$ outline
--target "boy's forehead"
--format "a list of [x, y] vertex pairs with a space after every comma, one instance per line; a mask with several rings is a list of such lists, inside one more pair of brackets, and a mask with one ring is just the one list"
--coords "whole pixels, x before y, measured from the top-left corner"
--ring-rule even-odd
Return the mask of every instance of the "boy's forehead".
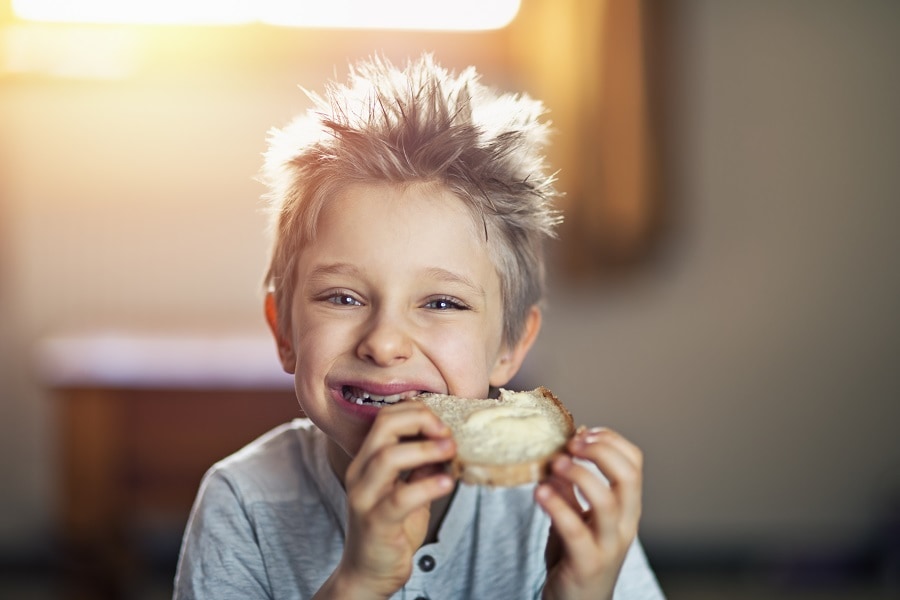
[[350, 220], [362, 217], [370, 217], [373, 210], [376, 216], [388, 216], [397, 219], [407, 217], [434, 219], [438, 222], [446, 224], [447, 219], [471, 224], [473, 235], [483, 230], [482, 218], [472, 204], [464, 200], [445, 185], [436, 181], [417, 181], [403, 183], [381, 182], [358, 182], [346, 184], [336, 191], [324, 205], [319, 217], [319, 226], [323, 224], [322, 219]]
[[337, 261], [353, 258], [389, 257], [412, 268], [417, 265], [424, 268], [445, 267], [450, 271], [464, 267], [475, 268], [474, 262], [488, 261], [492, 275], [498, 276], [481, 220], [469, 205], [444, 186], [429, 182], [422, 184], [355, 183], [345, 186], [324, 204], [318, 216], [315, 237], [301, 247], [301, 254], [310, 251]]

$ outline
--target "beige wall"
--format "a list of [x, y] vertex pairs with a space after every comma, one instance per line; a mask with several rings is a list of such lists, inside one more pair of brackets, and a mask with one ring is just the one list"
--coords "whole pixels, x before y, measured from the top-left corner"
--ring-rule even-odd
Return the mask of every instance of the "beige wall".
[[657, 263], [620, 288], [558, 289], [534, 370], [574, 403], [580, 416], [624, 429], [642, 443], [649, 457], [644, 532], [669, 542], [766, 543], [788, 554], [793, 543], [822, 549], [871, 534], [883, 526], [889, 500], [895, 515], [900, 494], [900, 377], [897, 360], [900, 355], [900, 276], [898, 271], [900, 207], [900, 88], [895, 70], [900, 49], [898, 5], [888, 2], [679, 2], [668, 12], [670, 40], [666, 93], [666, 152], [672, 223]]
[[[837, 541], [858, 538], [874, 526], [887, 494], [900, 494], [899, 320], [900, 284], [894, 257], [900, 253], [900, 175], [895, 165], [900, 154], [900, 90], [894, 75], [900, 48], [898, 5], [890, 2], [754, 2], [697, 0], [674, 3], [670, 12], [665, 136], [671, 222], [659, 256], [634, 277], [616, 284], [574, 287], [555, 282], [544, 332], [521, 380], [549, 385], [570, 402], [579, 420], [619, 428], [645, 447], [648, 458], [644, 535], [667, 544]], [[156, 73], [128, 83], [7, 78], [0, 82], [0, 366], [0, 544], [18, 543], [46, 530], [55, 500], [54, 410], [33, 369], [34, 346], [44, 335], [94, 328], [202, 331], [225, 329], [264, 335], [257, 290], [266, 250], [255, 173], [267, 128], [282, 123], [303, 104], [295, 83], [316, 87], [325, 75], [372, 40], [323, 53], [328, 66], [300, 71], [283, 61], [271, 69], [190, 76], [189, 69], [167, 75]], [[477, 61], [478, 44], [465, 50], [442, 47], [457, 62]], [[486, 67], [489, 81], [509, 77], [501, 61]]]

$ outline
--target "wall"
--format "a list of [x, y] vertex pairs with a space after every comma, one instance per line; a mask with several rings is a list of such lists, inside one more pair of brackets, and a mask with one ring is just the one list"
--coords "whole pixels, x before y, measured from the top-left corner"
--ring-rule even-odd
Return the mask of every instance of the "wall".
[[900, 81], [896, 76], [899, 12], [896, 3], [688, 1], [665, 9], [660, 55], [668, 68], [661, 85], [669, 214], [668, 232], [651, 267], [616, 286], [557, 287], [541, 346], [533, 365], [535, 379], [548, 378], [585, 420], [620, 428], [643, 444], [648, 459], [644, 529], [647, 536], [682, 547], [752, 548], [778, 553], [836, 554], [868, 543], [896, 518], [900, 496], [900, 445], [895, 428], [900, 421], [900, 325], [895, 313], [900, 301], [898, 268], [900, 208]]

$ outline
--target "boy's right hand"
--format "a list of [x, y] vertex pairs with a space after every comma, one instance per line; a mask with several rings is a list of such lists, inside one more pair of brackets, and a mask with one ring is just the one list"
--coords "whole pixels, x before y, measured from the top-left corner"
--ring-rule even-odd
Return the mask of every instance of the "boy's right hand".
[[454, 483], [450, 475], [435, 470], [434, 466], [449, 460], [455, 455], [456, 449], [449, 428], [420, 402], [402, 402], [381, 409], [358, 453], [349, 466], [345, 478], [349, 512], [347, 536], [342, 560], [326, 586], [339, 593], [338, 597], [367, 598], [387, 598], [401, 588], [412, 574], [412, 557], [424, 541], [428, 529], [431, 503], [449, 493]]

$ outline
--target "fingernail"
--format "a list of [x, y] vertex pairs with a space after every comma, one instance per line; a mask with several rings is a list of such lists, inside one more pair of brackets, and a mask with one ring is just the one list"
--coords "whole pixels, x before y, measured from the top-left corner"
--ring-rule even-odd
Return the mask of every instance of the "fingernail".
[[582, 437], [577, 437], [572, 439], [569, 445], [570, 450], [576, 453], [584, 449], [589, 443]]
[[585, 429], [579, 432], [577, 437], [575, 438], [575, 442], [582, 447], [597, 442], [600, 438], [605, 430], [604, 428], [596, 427], [589, 429]]

